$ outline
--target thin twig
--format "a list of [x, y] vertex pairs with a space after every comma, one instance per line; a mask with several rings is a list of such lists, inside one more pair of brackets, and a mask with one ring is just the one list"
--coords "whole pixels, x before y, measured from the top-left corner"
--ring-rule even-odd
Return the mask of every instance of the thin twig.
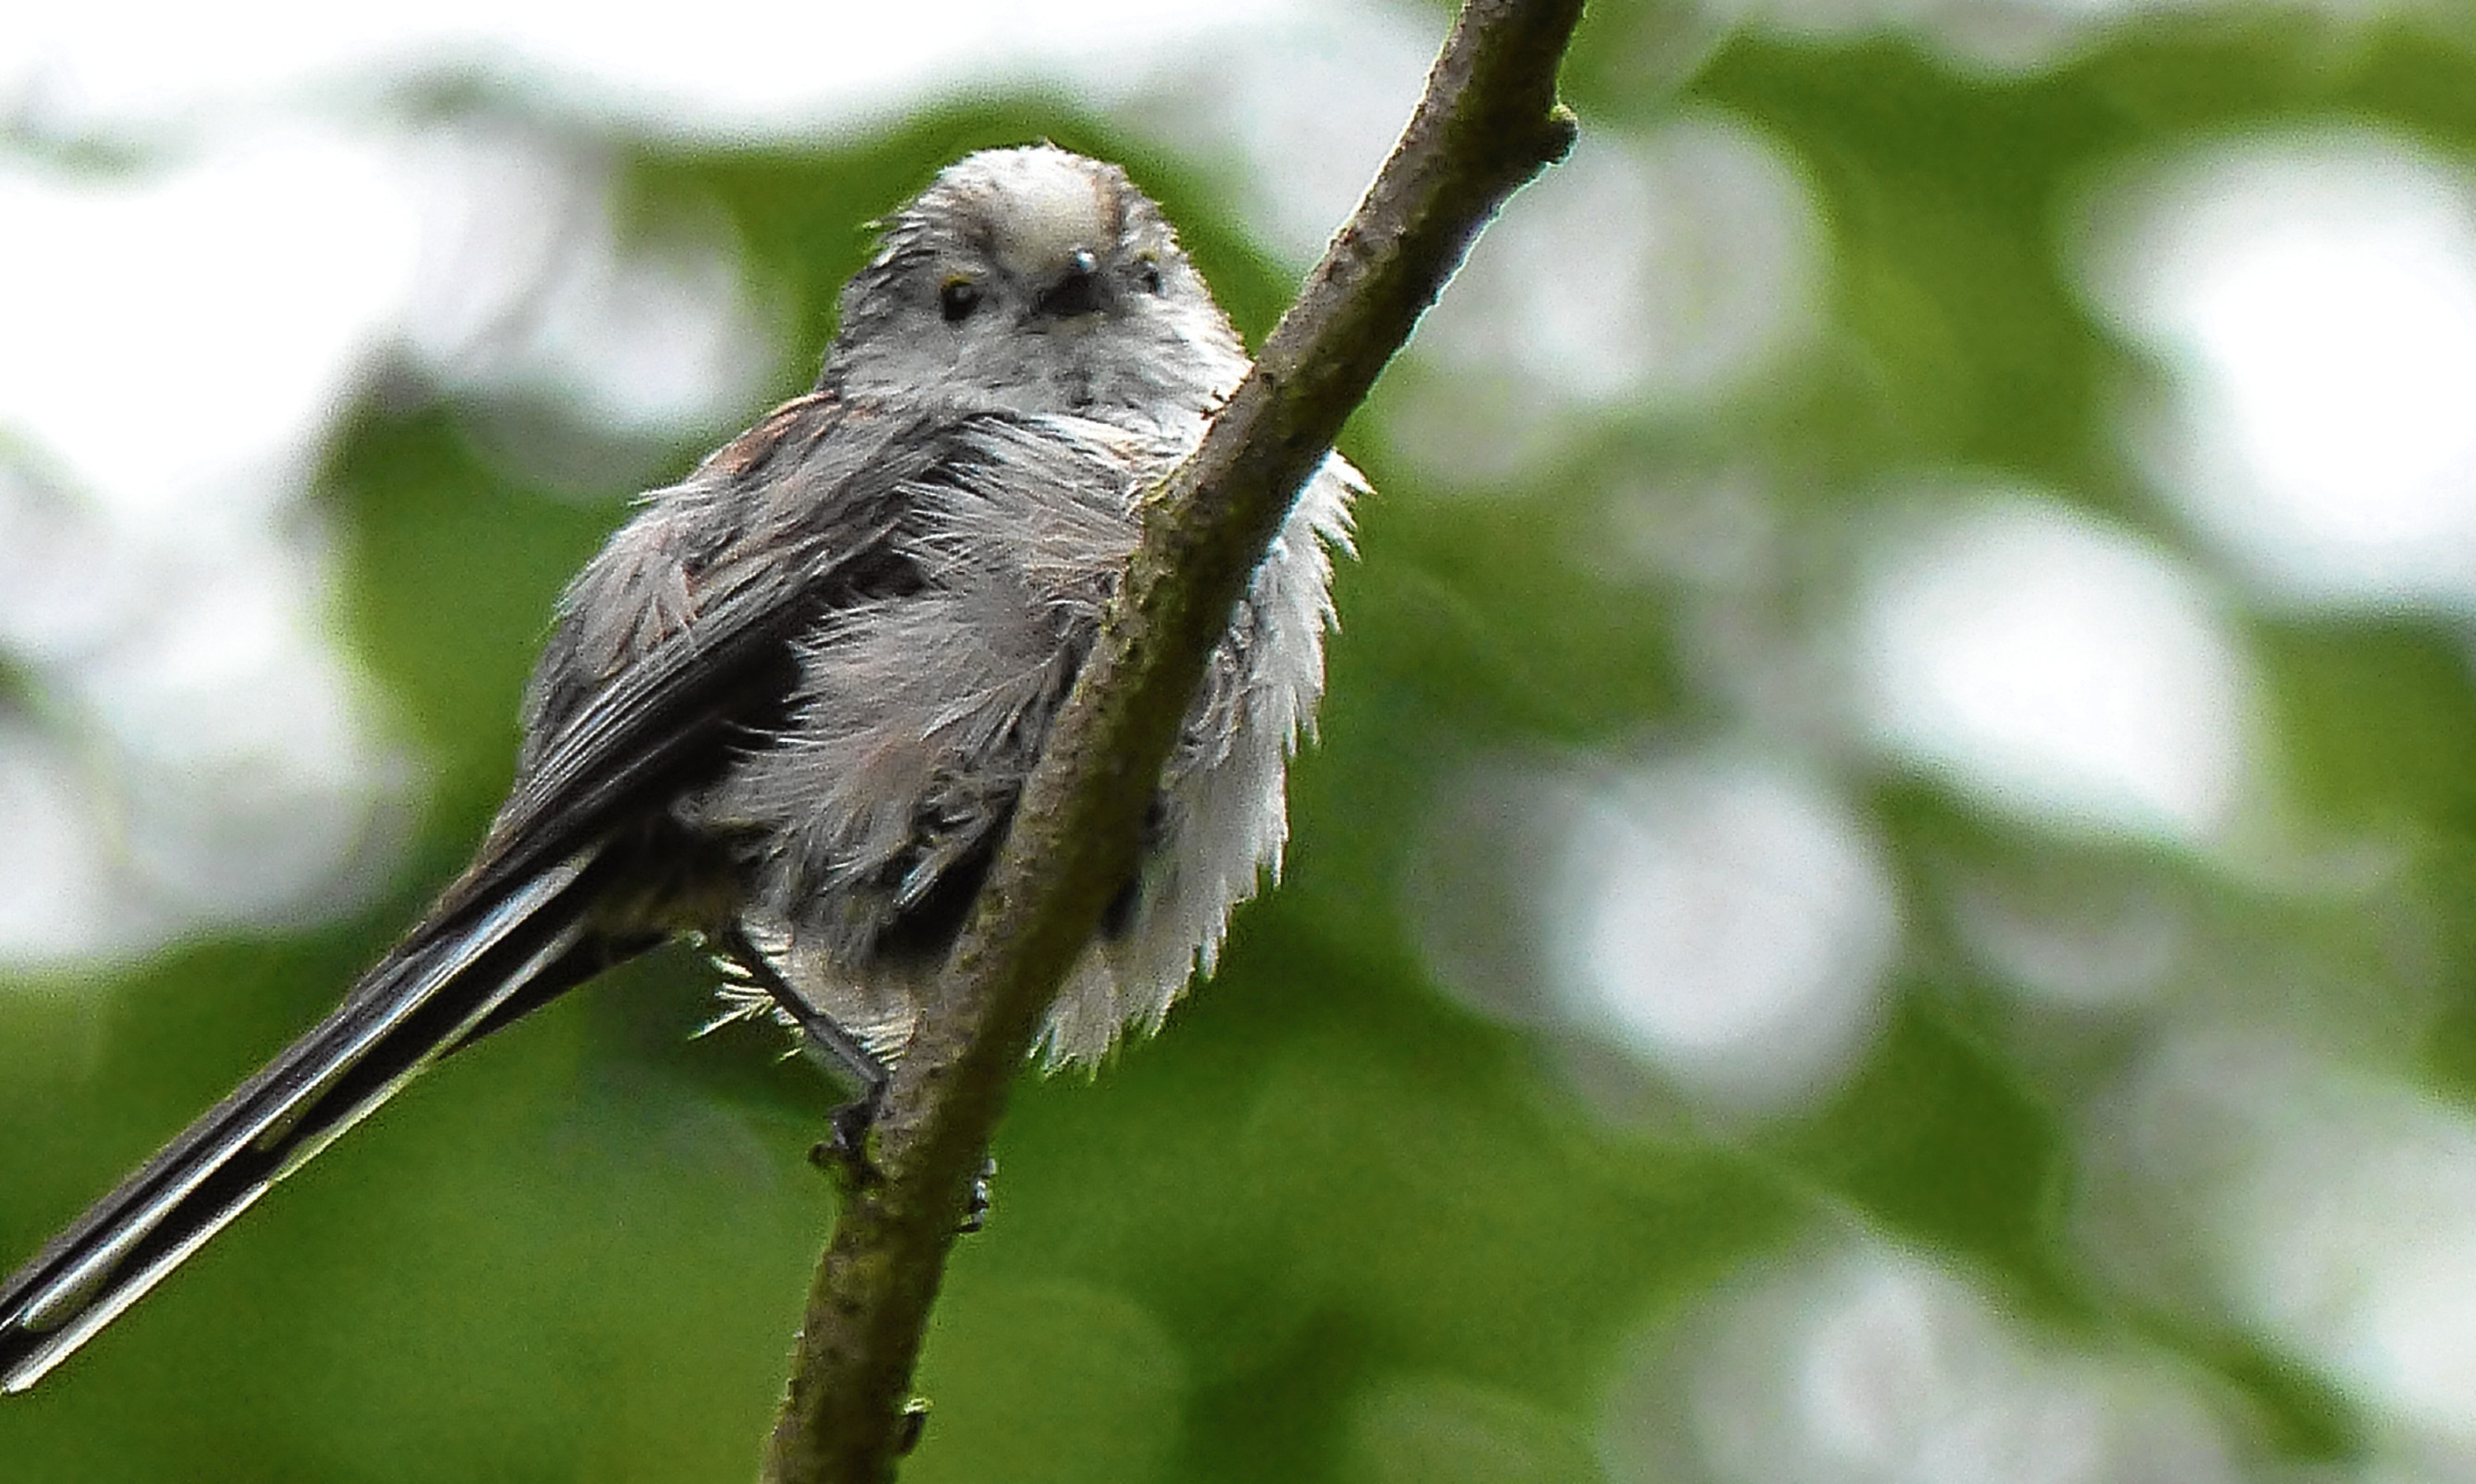
[[877, 1178], [851, 1189], [812, 1283], [786, 1397], [763, 1461], [767, 1484], [882, 1484], [893, 1476], [904, 1439], [911, 1375], [947, 1255], [1005, 1101], [1059, 984], [1135, 861], [1140, 823], [1206, 658], [1303, 482], [1504, 198], [1570, 149], [1576, 126], [1555, 100], [1555, 77], [1582, 0], [1466, 0], [1404, 136], [1198, 449], [1146, 504], [1141, 542], [947, 968], [945, 985], [901, 1062], [876, 1141]]

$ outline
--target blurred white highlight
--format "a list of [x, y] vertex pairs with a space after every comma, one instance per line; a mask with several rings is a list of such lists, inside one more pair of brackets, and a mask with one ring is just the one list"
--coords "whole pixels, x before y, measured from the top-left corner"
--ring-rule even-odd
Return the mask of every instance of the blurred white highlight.
[[931, 91], [953, 92], [1117, 62], [1312, 9], [1281, 0], [1183, 6], [1171, 0], [1080, 0], [1071, 12], [1013, 0], [944, 0], [929, 17], [912, 7], [767, 0], [709, 0], [691, 14], [658, 8], [578, 5], [572, 0], [443, 0], [418, 5], [304, 6], [285, 0], [241, 0], [209, 9], [152, 0], [96, 0], [93, 4], [30, 9], [0, 33], [0, 96], [17, 95], [44, 124], [66, 131], [157, 128], [208, 112], [281, 99], [303, 102], [338, 88], [365, 94], [410, 77], [486, 73], [519, 93], [555, 97], [603, 123], [647, 134], [727, 138], [806, 133], [885, 115]]
[[2126, 1006], [2154, 999], [2191, 955], [2193, 932], [2188, 904], [2175, 893], [2172, 882], [2119, 861], [2077, 871], [2054, 870], [1963, 876], [1951, 883], [1949, 903], [1953, 925], [1969, 951], [1996, 974], [2005, 987], [2055, 1007], [2085, 1012]]
[[1673, 1421], [1661, 1367], [1619, 1384], [1604, 1428], [1616, 1482], [1705, 1479], [1717, 1484], [2117, 1484], [2129, 1480], [2172, 1480], [2179, 1484], [2235, 1484], [2241, 1477], [2218, 1422], [2173, 1372], [2144, 1356], [2077, 1351], [2039, 1343], [1959, 1277], [1903, 1252], [1871, 1243], [1754, 1276], [1721, 1295], [1666, 1367], [1683, 1367], [1684, 1417]]
[[2136, 169], [2096, 200], [2081, 274], [2093, 305], [2170, 370], [2172, 390], [2135, 433], [2156, 480], [2195, 523], [2270, 591], [2291, 602], [2352, 609], [2421, 606], [2476, 614], [2476, 174], [2402, 136], [2349, 127], [2220, 142]]
[[288, 490], [349, 374], [369, 353], [394, 284], [409, 271], [418, 241], [410, 204], [375, 170], [367, 151], [325, 132], [282, 128], [236, 138], [161, 173], [100, 176], [70, 173], [0, 155], [0, 215], [12, 228], [0, 240], [0, 322], [10, 326], [10, 346], [0, 360], [0, 425], [32, 445], [72, 483], [136, 519], [186, 527], [255, 522]]
[[161, 929], [160, 916], [139, 903], [123, 903], [103, 833], [99, 793], [57, 737], [0, 716], [0, 963], [44, 963], [112, 953], [131, 936], [142, 940]]
[[2250, 785], [2252, 678], [2237, 637], [2194, 578], [2151, 543], [2055, 503], [2010, 492], [1977, 500], [1886, 541], [1858, 600], [1854, 656], [1863, 712], [1878, 744], [1894, 757], [1943, 776], [1993, 808], [2070, 830], [2126, 831], [2201, 845], [2230, 826]]
[[0, 649], [12, 658], [35, 706], [23, 725], [0, 711], [0, 964], [131, 956], [199, 925], [281, 921], [347, 904], [371, 885], [394, 834], [409, 781], [404, 764], [371, 728], [367, 696], [325, 642], [306, 532], [181, 536], [125, 526], [14, 469], [0, 467]]
[[662, 438], [735, 426], [778, 382], [782, 353], [739, 273], [739, 245], [719, 220], [691, 224], [651, 240], [623, 240], [616, 226], [615, 182], [601, 158], [522, 133], [465, 125], [387, 141], [381, 161], [416, 205], [419, 253], [386, 327], [449, 385], [486, 394], [521, 393], [548, 399], [607, 433]]
[[1552, 982], [1572, 1019], [1664, 1071], [1696, 1098], [1722, 1108], [1767, 1113], [1827, 1096], [1862, 1051], [1882, 1011], [1883, 981], [1899, 940], [1896, 896], [1880, 847], [1838, 795], [1809, 776], [1757, 759], [1724, 754], [1656, 763], [1575, 802], [1559, 858], [1551, 862], [1544, 895]]
[[2385, 1448], [2442, 1462], [2435, 1477], [2465, 1477], [2476, 1469], [2476, 1116], [2397, 1080], [2344, 1068], [2257, 1032], [2201, 1028], [2171, 1039], [2149, 1061], [2119, 1106], [2092, 1131], [2110, 1179], [2131, 1182], [2099, 1191], [2119, 1214], [2097, 1227], [2102, 1251], [2132, 1266], [2171, 1273], [2193, 1263], [2237, 1323], [2341, 1386], [2378, 1416]]
[[47, 727], [16, 729], [0, 821], [13, 839], [0, 880], [0, 963], [135, 954], [196, 928], [285, 921], [344, 906], [376, 884], [403, 821], [410, 774], [327, 629], [328, 562], [317, 524], [298, 503], [333, 421], [391, 346], [409, 352], [448, 384], [539, 393], [608, 430], [674, 436], [743, 414], [777, 358], [751, 317], [728, 239], [666, 243], [657, 257], [622, 247], [614, 232], [607, 173], [537, 140], [453, 128], [398, 136], [283, 123], [200, 136], [194, 151], [160, 168], [91, 176], [0, 155], [0, 321], [12, 329], [0, 364], [0, 429], [12, 456], [0, 482], [0, 648], [24, 675]]
[[[1300, 266], [1314, 261], [1362, 197], [1412, 113], [1444, 34], [1439, 15], [1393, 3], [1258, 7], [1287, 12], [1161, 51], [1150, 64], [1077, 69], [1081, 85], [1142, 129], [1229, 178], [1237, 212], [1278, 254]], [[1153, 6], [1156, 14], [1184, 13], [1201, 28], [1212, 7]]]
[[2119, 29], [2166, 13], [2256, 11], [2314, 12], [2338, 23], [2372, 23], [2395, 14], [2448, 13], [2456, 0], [1704, 0], [1714, 8], [1745, 12], [1770, 29], [1796, 38], [1842, 43], [1869, 33], [1889, 32], [1909, 37], [1963, 68], [2000, 76], [2065, 65], [2090, 49], [2107, 43]]
[[1767, 375], [1819, 334], [1827, 252], [1820, 209], [1797, 165], [1777, 142], [1741, 119], [1702, 111], [1636, 136], [1604, 128], [1587, 132], [1570, 159], [1515, 196], [1422, 326], [1412, 348], [1445, 375], [1418, 379], [1396, 417], [1395, 447], [1434, 481], [1465, 487], [1502, 480], [1552, 451], [1580, 414], [1692, 411], [1726, 400]]
[[1605, 129], [1588, 133], [1564, 163], [1521, 192], [1474, 247], [1466, 265], [1421, 333], [1421, 349], [1455, 367], [1536, 382], [1557, 399], [1598, 408], [1651, 402], [1696, 404], [1724, 395], [1763, 372], [1819, 327], [1823, 246], [1819, 209], [1796, 165], [1770, 136], [1730, 115], [1692, 113], [1640, 137]]

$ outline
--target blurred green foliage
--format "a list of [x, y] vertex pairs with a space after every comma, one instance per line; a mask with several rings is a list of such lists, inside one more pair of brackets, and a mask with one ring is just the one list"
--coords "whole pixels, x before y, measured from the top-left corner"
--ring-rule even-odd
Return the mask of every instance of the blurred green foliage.
[[[1345, 443], [1383, 492], [1361, 512], [1362, 563], [1345, 571], [1322, 742], [1299, 764], [1289, 880], [1244, 913], [1219, 978], [1097, 1080], [1027, 1078], [1003, 1136], [992, 1224], [958, 1249], [920, 1380], [936, 1408], [908, 1480], [1588, 1481], [1607, 1378], [1637, 1337], [1745, 1263], [1850, 1219], [1945, 1257], [2058, 1332], [2137, 1333], [2240, 1398], [2265, 1454], [2346, 1459], [2362, 1438], [2345, 1401], [2277, 1354], [2216, 1327], [2153, 1315], [2088, 1273], [2061, 1227], [2076, 1170], [2061, 1106], [2078, 1057], [1987, 993], [1937, 917], [1943, 862], [2029, 854], [2030, 842], [1896, 779], [1875, 798], [1917, 918], [1900, 1006], [1855, 1076], [1827, 1106], [1763, 1133], [1602, 1121], [1548, 1071], [1535, 1038], [1459, 1009], [1429, 983], [1399, 907], [1399, 885], [1440, 779], [1504, 748], [1616, 749], [1706, 725], [1713, 703], [1677, 662], [1672, 593], [1587, 559], [1615, 473], [1747, 449], [1783, 478], [1792, 516], [1829, 531], [1884, 473], [1947, 465], [2028, 477], [2175, 540], [2105, 433], [2107, 395], [2143, 371], [2081, 310], [2057, 264], [2058, 202], [2125, 153], [2212, 131], [2304, 118], [2375, 117], [2462, 151], [2476, 146], [2476, 53], [2406, 24], [2342, 42], [2290, 15], [2136, 26], [2070, 64], [2018, 79], [1972, 77], [1907, 44], [1730, 39], [1684, 90], [1781, 138], [1819, 190], [1830, 236], [1832, 338], [1816, 360], [1717, 414], [1617, 416], [1510, 499], [1431, 500], [1364, 425]], [[830, 1197], [803, 1157], [829, 1094], [758, 1037], [690, 1040], [707, 975], [684, 952], [632, 969], [445, 1066], [267, 1202], [40, 1392], [0, 1405], [0, 1479], [34, 1481], [672, 1480], [743, 1477], [753, 1465]], [[343, 927], [173, 951], [110, 985], [0, 994], [0, 1253], [20, 1254], [315, 1016], [470, 848], [508, 777], [515, 699], [556, 592], [624, 507], [545, 489], [477, 433], [491, 411], [397, 387], [370, 399], [331, 452], [319, 496], [344, 558], [336, 620], [434, 772], [415, 861], [391, 900]], [[2323, 823], [2408, 825], [2424, 844], [2414, 878], [2442, 907], [2441, 1004], [2396, 1012], [2408, 1062], [2454, 1098], [2476, 1092], [2476, 704], [2461, 637], [2433, 625], [2279, 620], [2254, 626], [2287, 786]], [[1259, 336], [1290, 289], [1212, 183], [1054, 97], [953, 109], [811, 149], [711, 150], [622, 141], [646, 231], [675, 213], [724, 212], [790, 321], [786, 395], [819, 356], [868, 219], [966, 149], [1039, 136], [1126, 161], [1163, 200], [1242, 328]], [[2166, 853], [2092, 849], [2097, 873], [2132, 873], [2198, 903], [2217, 937], [2346, 958], [2350, 925], [2313, 922]], [[1585, 118], [1647, 125], [1671, 106], [1617, 58], [1585, 50], [1572, 88]], [[1636, 5], [1600, 4], [1584, 47], [1625, 45]]]

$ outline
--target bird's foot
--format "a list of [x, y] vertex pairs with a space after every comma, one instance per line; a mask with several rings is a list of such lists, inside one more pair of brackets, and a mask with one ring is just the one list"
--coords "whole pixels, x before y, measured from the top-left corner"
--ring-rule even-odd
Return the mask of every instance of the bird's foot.
[[993, 1154], [985, 1159], [981, 1171], [975, 1176], [966, 1211], [956, 1230], [962, 1234], [976, 1233], [983, 1227], [992, 1205], [991, 1186], [997, 1168]]
[[898, 1423], [895, 1451], [898, 1457], [907, 1457], [916, 1447], [924, 1433], [930, 1410], [929, 1402], [925, 1397], [913, 1397], [904, 1405]]
[[830, 1137], [810, 1149], [810, 1160], [816, 1166], [841, 1177], [853, 1187], [879, 1182], [883, 1177], [869, 1155], [868, 1139], [882, 1107], [884, 1088], [879, 1084], [829, 1113]]

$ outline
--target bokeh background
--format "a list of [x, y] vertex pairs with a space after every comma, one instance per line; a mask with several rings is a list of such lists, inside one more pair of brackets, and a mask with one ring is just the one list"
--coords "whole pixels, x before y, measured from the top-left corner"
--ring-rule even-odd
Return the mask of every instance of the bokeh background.
[[[1597, 0], [1566, 78], [1587, 132], [1571, 162], [1517, 199], [1343, 441], [1372, 476], [1319, 744], [1299, 764], [1289, 880], [1244, 913], [1219, 978], [1097, 1079], [1026, 1080], [1003, 1135], [993, 1224], [958, 1249], [920, 1382], [936, 1410], [905, 1480], [1930, 1484], [2476, 1480], [2476, 15], [2460, 0]], [[869, 219], [967, 148], [1043, 136], [1123, 160], [1168, 206], [1243, 328], [1260, 336], [1406, 116], [1447, 13], [1407, 0], [589, 6], [130, 2], [0, 17], [0, 1264], [11, 1264], [319, 1013], [463, 857], [508, 777], [515, 698], [557, 587], [626, 506], [811, 376]], [[269, 1200], [37, 1393], [0, 1403], [0, 1477], [12, 1481], [725, 1480], [751, 1472], [831, 1198], [802, 1158], [831, 1095], [755, 1033], [695, 1039], [709, 976], [684, 952], [633, 968], [444, 1067]]]

